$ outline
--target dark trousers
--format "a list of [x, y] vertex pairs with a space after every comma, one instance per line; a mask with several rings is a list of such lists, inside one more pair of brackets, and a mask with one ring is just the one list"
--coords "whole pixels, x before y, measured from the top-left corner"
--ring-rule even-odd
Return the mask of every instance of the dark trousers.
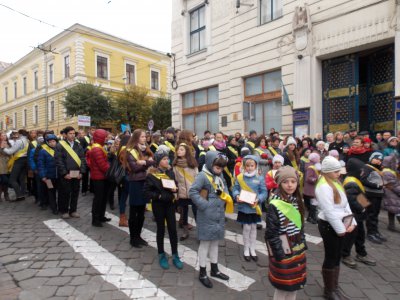
[[356, 215], [355, 213], [355, 219], [357, 223], [357, 225], [354, 230], [350, 233], [346, 233], [343, 243], [342, 254], [343, 258], [351, 255], [351, 250], [353, 246], [354, 244], [357, 255], [358, 254], [361, 256], [366, 256], [367, 254], [365, 246], [365, 236], [366, 234], [364, 225], [364, 221], [365, 221], [362, 215]]
[[89, 188], [89, 172], [85, 172], [87, 173], [82, 174], [82, 183], [81, 192], [83, 193], [87, 193]]
[[57, 207], [57, 198], [56, 200], [57, 183], [55, 179], [51, 179], [53, 186], [52, 190], [48, 188], [46, 183], [42, 181], [41, 182], [40, 186], [41, 198], [41, 206], [49, 206], [50, 208], [53, 212], [57, 212], [58, 208]]
[[325, 255], [323, 265], [323, 269], [333, 269], [341, 264], [340, 263], [342, 250], [342, 246], [344, 238], [337, 235], [335, 231], [329, 223], [323, 220], [318, 220], [318, 228], [321, 236], [323, 240]]
[[124, 177], [124, 178], [121, 183], [118, 187], [118, 192], [119, 206], [120, 214], [125, 214], [126, 208], [126, 204], [129, 194], [129, 183], [127, 177]]
[[68, 180], [64, 178], [59, 178], [59, 211], [61, 214], [70, 213], [76, 212], [77, 208], [77, 204], [79, 195], [80, 185], [80, 180], [75, 178]]
[[130, 205], [129, 218], [129, 226], [130, 236], [131, 240], [139, 238], [142, 230], [145, 218], [144, 213], [145, 215], [145, 205], [135, 206]]
[[178, 202], [178, 207], [182, 208], [181, 209], [181, 211], [183, 223], [182, 225], [188, 225], [188, 219], [189, 205], [192, 205], [192, 211], [195, 219], [196, 221], [197, 213], [197, 208], [191, 199], [179, 199]]
[[42, 206], [44, 194], [43, 192], [41, 179], [37, 173], [35, 173], [34, 176], [32, 185], [33, 185], [35, 201], [35, 203], [39, 203], [40, 206]]
[[367, 234], [371, 235], [375, 234], [379, 232], [378, 227], [378, 218], [380, 211], [382, 198], [380, 197], [368, 197], [368, 199], [371, 203], [372, 204], [368, 206], [366, 210], [367, 212], [367, 222], [366, 220]]
[[106, 181], [107, 183], [107, 202], [109, 203], [110, 207], [113, 206], [114, 206], [114, 196], [117, 185], [116, 183], [108, 181]]
[[92, 222], [96, 222], [94, 221], [100, 222], [103, 217], [104, 219], [105, 215], [107, 199], [108, 182], [105, 180], [91, 180], [92, 185], [93, 183], [94, 197], [92, 205]]
[[10, 180], [9, 182], [11, 186], [14, 190], [16, 194], [16, 197], [19, 198], [25, 195], [26, 193], [26, 188], [27, 166], [27, 158], [25, 157], [21, 157], [15, 161], [10, 175]]
[[165, 221], [167, 224], [168, 232], [170, 241], [172, 254], [177, 254], [177, 234], [176, 225], [175, 210], [175, 206], [172, 202], [167, 203], [161, 202], [153, 202], [152, 205], [153, 213], [155, 217], [157, 226], [157, 233], [156, 235], [158, 252], [159, 254], [164, 253], [164, 245], [165, 225]]

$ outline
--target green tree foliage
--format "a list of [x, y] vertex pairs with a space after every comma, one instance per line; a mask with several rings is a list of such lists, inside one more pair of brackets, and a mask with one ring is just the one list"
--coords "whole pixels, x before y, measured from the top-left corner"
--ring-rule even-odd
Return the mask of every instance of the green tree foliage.
[[148, 94], [148, 89], [142, 87], [134, 86], [129, 86], [120, 94], [114, 97], [113, 105], [114, 107], [114, 120], [121, 124], [130, 124], [132, 129], [133, 130], [139, 128], [146, 129], [148, 121], [150, 120], [152, 99]]
[[110, 99], [106, 96], [102, 94], [102, 88], [89, 83], [80, 83], [72, 88], [67, 89], [67, 94], [63, 104], [66, 109], [66, 113], [70, 116], [85, 115], [90, 116], [92, 125], [97, 126], [103, 122], [112, 119], [112, 108]]
[[152, 104], [151, 108], [151, 112], [152, 118], [154, 121], [154, 129], [152, 130], [160, 130], [165, 129], [170, 126], [171, 126], [171, 101], [169, 98], [159, 97], [160, 98], [156, 98]]

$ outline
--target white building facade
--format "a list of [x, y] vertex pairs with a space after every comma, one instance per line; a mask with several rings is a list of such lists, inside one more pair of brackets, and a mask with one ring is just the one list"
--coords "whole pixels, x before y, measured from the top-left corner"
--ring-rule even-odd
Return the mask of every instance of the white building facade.
[[172, 57], [175, 61], [174, 88], [172, 92], [172, 122], [174, 127], [194, 130], [200, 137], [206, 129], [214, 132], [221, 131], [227, 134], [238, 132], [248, 132], [253, 129], [260, 133], [268, 133], [272, 127], [283, 134], [293, 134], [298, 135], [344, 131], [354, 128], [373, 132], [396, 129], [397, 119], [396, 112], [400, 120], [400, 107], [396, 100], [400, 93], [400, 55], [400, 1], [396, 0], [240, 0], [173, 0], [172, 33]]

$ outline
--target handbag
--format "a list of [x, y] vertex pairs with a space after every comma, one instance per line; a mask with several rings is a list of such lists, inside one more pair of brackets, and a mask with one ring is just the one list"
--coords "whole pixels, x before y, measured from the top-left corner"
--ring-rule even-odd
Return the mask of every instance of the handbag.
[[117, 184], [120, 184], [123, 179], [125, 175], [125, 170], [116, 157], [112, 162], [111, 161], [110, 167], [107, 171], [105, 175], [107, 179], [108, 180]]

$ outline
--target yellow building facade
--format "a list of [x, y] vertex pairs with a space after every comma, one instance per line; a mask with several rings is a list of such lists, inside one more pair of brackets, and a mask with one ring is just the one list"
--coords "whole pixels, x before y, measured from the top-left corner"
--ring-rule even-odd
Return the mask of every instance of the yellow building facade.
[[170, 95], [169, 81], [170, 59], [164, 52], [156, 51], [79, 24], [75, 24], [35, 49], [0, 73], [0, 129], [4, 130], [24, 128], [28, 130], [37, 129], [46, 129], [53, 130], [58, 133], [64, 127], [70, 125], [78, 128], [77, 118], [67, 116], [62, 102], [65, 98], [67, 89], [77, 84], [86, 82], [101, 86], [105, 92], [119, 92], [129, 85], [135, 85], [147, 88], [150, 96]]

